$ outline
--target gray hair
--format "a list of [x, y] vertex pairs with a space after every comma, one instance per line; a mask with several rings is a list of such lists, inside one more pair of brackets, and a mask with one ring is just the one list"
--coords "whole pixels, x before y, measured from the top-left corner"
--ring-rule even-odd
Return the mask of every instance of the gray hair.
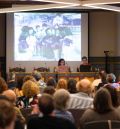
[[106, 80], [110, 79], [109, 78], [110, 76], [115, 83], [116, 77], [113, 73], [112, 73], [108, 74], [107, 75]]
[[60, 89], [56, 91], [54, 95], [55, 108], [59, 110], [65, 110], [67, 105], [67, 103], [70, 97], [70, 93], [66, 90], [64, 89]]

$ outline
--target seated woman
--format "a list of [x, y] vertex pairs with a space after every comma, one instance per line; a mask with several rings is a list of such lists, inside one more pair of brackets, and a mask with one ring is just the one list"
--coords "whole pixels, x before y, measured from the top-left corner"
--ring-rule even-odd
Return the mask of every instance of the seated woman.
[[58, 65], [57, 72], [69, 72], [69, 67], [67, 66], [65, 66], [65, 60], [61, 58], [60, 60], [59, 58]]
[[120, 121], [120, 114], [118, 113], [117, 112], [114, 108], [112, 104], [111, 96], [108, 90], [104, 88], [100, 88], [97, 92], [95, 96], [93, 104], [94, 104], [94, 108], [93, 109], [89, 109], [85, 111], [80, 120], [80, 129], [83, 129], [86, 123], [95, 121], [108, 120], [116, 120]]

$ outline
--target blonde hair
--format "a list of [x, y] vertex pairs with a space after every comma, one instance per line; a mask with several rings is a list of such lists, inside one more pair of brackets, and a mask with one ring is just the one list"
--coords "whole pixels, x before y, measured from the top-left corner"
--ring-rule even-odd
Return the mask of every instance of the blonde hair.
[[70, 95], [68, 91], [64, 89], [60, 89], [55, 92], [53, 97], [54, 97], [55, 108], [59, 110], [65, 110], [67, 103], [70, 97]]
[[58, 82], [56, 90], [57, 89], [67, 89], [67, 81], [65, 79], [60, 79]]
[[39, 94], [40, 93], [40, 89], [36, 83], [30, 80], [29, 80], [25, 82], [22, 87], [23, 95], [24, 95], [29, 98], [34, 96], [35, 95]]
[[82, 79], [82, 80], [77, 82], [76, 87], [78, 92], [91, 93], [92, 89], [91, 82], [87, 79]]

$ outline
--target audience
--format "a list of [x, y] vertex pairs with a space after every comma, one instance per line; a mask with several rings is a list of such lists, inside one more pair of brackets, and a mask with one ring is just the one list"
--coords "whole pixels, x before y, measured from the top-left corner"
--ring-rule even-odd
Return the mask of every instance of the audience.
[[73, 122], [74, 124], [74, 119], [72, 115], [68, 110], [67, 112], [66, 106], [67, 108], [67, 104], [70, 97], [70, 95], [68, 91], [63, 89], [60, 89], [56, 91], [54, 95], [55, 110], [55, 112], [54, 110], [55, 116], [64, 118], [69, 120]]
[[111, 96], [108, 90], [104, 88], [102, 88], [98, 90], [95, 96], [93, 104], [94, 104], [94, 105], [93, 109], [89, 109], [85, 111], [80, 120], [80, 129], [84, 129], [85, 124], [88, 122], [96, 121], [107, 120], [116, 120], [120, 121], [120, 114], [118, 114], [116, 110], [114, 108], [112, 104]]
[[59, 118], [55, 117], [53, 112], [54, 108], [54, 103], [53, 99], [50, 95], [46, 94], [43, 94], [39, 99], [39, 104], [38, 102], [40, 112], [42, 112], [38, 115], [40, 116], [33, 116], [32, 118], [32, 115], [28, 121], [27, 125], [27, 129], [49, 129], [47, 128], [54, 129], [76, 129], [75, 125], [71, 122], [68, 120], [61, 118]]
[[89, 95], [91, 94], [92, 87], [91, 89], [91, 82], [90, 81], [86, 79], [82, 79], [81, 81], [77, 82], [77, 85], [76, 85], [78, 93], [72, 94], [70, 95], [70, 99], [68, 105], [69, 106], [66, 108], [70, 109], [74, 109], [72, 108], [77, 109], [75, 108], [79, 109], [88, 108], [93, 106], [93, 97], [92, 99]]
[[[40, 128], [45, 129], [49, 127], [51, 129], [58, 129], [56, 128], [65, 129], [76, 129], [74, 124], [75, 122], [71, 112], [68, 111], [68, 109], [74, 109], [81, 110], [86, 109], [80, 120], [80, 129], [83, 129], [85, 124], [88, 122], [103, 120], [116, 120], [120, 121], [120, 102], [118, 96], [118, 92], [120, 89], [120, 85], [115, 82], [116, 77], [113, 73], [106, 75], [105, 71], [100, 71], [99, 75], [96, 76], [96, 78], [92, 84], [87, 78], [83, 79], [77, 82], [76, 80], [72, 79], [67, 80], [62, 78], [58, 80], [58, 84], [52, 76], [45, 83], [42, 79], [42, 76], [40, 72], [33, 71], [35, 72], [31, 75], [28, 75], [24, 77], [17, 77], [15, 80], [16, 87], [10, 90], [4, 79], [0, 76], [0, 94], [1, 94], [0, 98], [6, 98], [4, 99], [0, 99], [0, 129], [18, 129], [18, 126], [15, 127], [14, 124], [16, 125], [16, 118], [23, 124], [27, 123], [28, 129], [38, 129]], [[28, 108], [32, 109], [32, 114], [26, 121], [20, 110], [22, 108]], [[13, 110], [7, 116], [3, 116], [8, 110], [9, 107]], [[92, 91], [96, 91], [92, 97]], [[8, 121], [2, 121], [2, 118]], [[64, 61], [62, 65], [63, 67], [65, 62]], [[6, 109], [2, 109], [4, 106]], [[61, 64], [60, 67], [61, 69]], [[11, 104], [8, 103], [13, 103]], [[14, 108], [14, 113], [13, 111]], [[22, 128], [23, 129], [23, 125]]]

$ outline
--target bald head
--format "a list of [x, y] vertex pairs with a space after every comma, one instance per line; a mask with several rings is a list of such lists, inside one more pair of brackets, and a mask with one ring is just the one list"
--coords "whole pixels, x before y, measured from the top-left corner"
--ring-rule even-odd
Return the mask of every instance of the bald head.
[[90, 93], [91, 91], [91, 82], [87, 79], [82, 79], [82, 80], [78, 82], [76, 86], [78, 91], [81, 92]]
[[14, 91], [12, 90], [7, 90], [3, 92], [2, 95], [6, 96], [13, 104], [16, 100], [16, 95]]

